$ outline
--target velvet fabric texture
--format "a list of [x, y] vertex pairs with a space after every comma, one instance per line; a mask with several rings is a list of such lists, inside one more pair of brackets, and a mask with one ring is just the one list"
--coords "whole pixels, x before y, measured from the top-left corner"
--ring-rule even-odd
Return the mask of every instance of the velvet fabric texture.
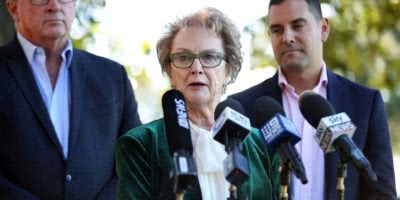
[[[118, 140], [116, 148], [116, 157], [118, 180], [118, 188], [117, 186], [118, 199], [176, 199], [173, 189], [174, 181], [169, 175], [173, 167], [172, 158], [169, 154], [168, 146], [165, 134], [164, 123], [164, 119], [160, 119], [138, 127], [128, 132]], [[242, 153], [247, 158], [249, 165], [249, 179], [238, 188], [238, 196], [241, 197], [247, 196], [248, 199], [277, 199], [279, 192], [279, 174], [278, 170], [280, 162], [278, 154], [269, 154], [258, 130], [252, 129], [251, 133], [244, 143]], [[187, 191], [184, 196], [184, 199], [201, 199], [201, 194], [200, 187], [198, 186]]]

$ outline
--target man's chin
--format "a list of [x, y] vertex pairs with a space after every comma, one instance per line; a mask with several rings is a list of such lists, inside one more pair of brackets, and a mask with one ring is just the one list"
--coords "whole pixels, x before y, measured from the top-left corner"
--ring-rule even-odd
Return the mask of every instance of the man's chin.
[[44, 38], [55, 40], [60, 39], [66, 39], [67, 37], [67, 32], [64, 30], [57, 29], [55, 30], [49, 30], [47, 31], [43, 34]]
[[287, 62], [282, 65], [280, 66], [287, 70], [301, 71], [304, 67], [304, 64], [301, 62]]

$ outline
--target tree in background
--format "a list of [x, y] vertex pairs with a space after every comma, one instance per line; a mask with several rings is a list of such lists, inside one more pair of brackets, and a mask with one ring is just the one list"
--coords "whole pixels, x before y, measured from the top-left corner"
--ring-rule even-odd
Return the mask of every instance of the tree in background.
[[[370, 87], [379, 89], [384, 99], [389, 119], [389, 125], [393, 149], [396, 153], [400, 153], [400, 62], [400, 0], [330, 0], [324, 1], [329, 8], [333, 8], [335, 13], [329, 17], [331, 28], [330, 36], [324, 46], [324, 59], [328, 66], [334, 71], [354, 81]], [[266, 19], [265, 17], [249, 27], [245, 30], [253, 35], [252, 48], [252, 68], [260, 68], [268, 66], [277, 66], [268, 37], [267, 30]]]
[[6, 43], [7, 41], [11, 40], [14, 34], [14, 25], [12, 20], [5, 6], [5, 0], [0, 0], [0, 45], [2, 45]]
[[400, 0], [360, 0], [354, 1], [342, 0], [330, 1], [337, 13], [331, 20], [331, 33], [328, 41], [325, 46], [324, 53], [326, 61], [331, 66], [338, 72], [355, 81], [380, 90], [386, 103], [386, 109], [388, 113], [391, 136], [394, 151], [399, 153], [400, 149], [400, 88], [400, 9]]

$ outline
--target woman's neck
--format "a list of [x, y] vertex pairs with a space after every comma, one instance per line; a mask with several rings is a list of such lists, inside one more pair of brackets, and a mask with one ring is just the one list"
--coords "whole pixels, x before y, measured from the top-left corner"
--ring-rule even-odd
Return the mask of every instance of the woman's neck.
[[213, 109], [205, 105], [188, 105], [188, 113], [190, 121], [198, 126], [207, 130], [211, 130], [211, 128], [215, 120], [214, 119], [214, 110], [216, 109]]

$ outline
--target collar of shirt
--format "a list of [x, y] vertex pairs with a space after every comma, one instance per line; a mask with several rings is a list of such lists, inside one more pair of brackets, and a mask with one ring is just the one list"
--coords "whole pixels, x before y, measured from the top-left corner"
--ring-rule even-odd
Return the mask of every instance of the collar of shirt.
[[48, 112], [57, 137], [62, 148], [65, 158], [67, 158], [68, 152], [69, 130], [70, 100], [69, 77], [69, 69], [71, 62], [73, 49], [71, 41], [68, 40], [67, 44], [61, 55], [62, 57], [62, 61], [57, 77], [57, 81], [54, 88], [53, 87], [46, 66], [46, 56], [43, 48], [34, 45], [20, 34], [17, 32], [17, 37], [22, 47], [29, 64], [38, 89], [41, 95]]
[[[278, 84], [282, 91], [288, 90], [290, 93], [295, 94], [295, 90], [293, 86], [289, 84], [285, 76], [282, 71], [281, 67], [279, 67], [278, 70]], [[318, 83], [313, 89], [313, 91], [319, 91], [321, 87], [325, 87], [326, 88], [328, 83], [327, 72], [326, 64], [323, 61], [322, 65], [322, 69], [319, 82]]]
[[[19, 33], [17, 31], [17, 38], [20, 43], [28, 61], [31, 66], [33, 65], [34, 57], [34, 56], [41, 55], [39, 54], [45, 55], [44, 52], [43, 48], [36, 46], [33, 44]], [[68, 39], [67, 42], [66, 46], [62, 52], [61, 56], [66, 63], [68, 69], [70, 65], [72, 60], [73, 52], [73, 48], [71, 40]]]

